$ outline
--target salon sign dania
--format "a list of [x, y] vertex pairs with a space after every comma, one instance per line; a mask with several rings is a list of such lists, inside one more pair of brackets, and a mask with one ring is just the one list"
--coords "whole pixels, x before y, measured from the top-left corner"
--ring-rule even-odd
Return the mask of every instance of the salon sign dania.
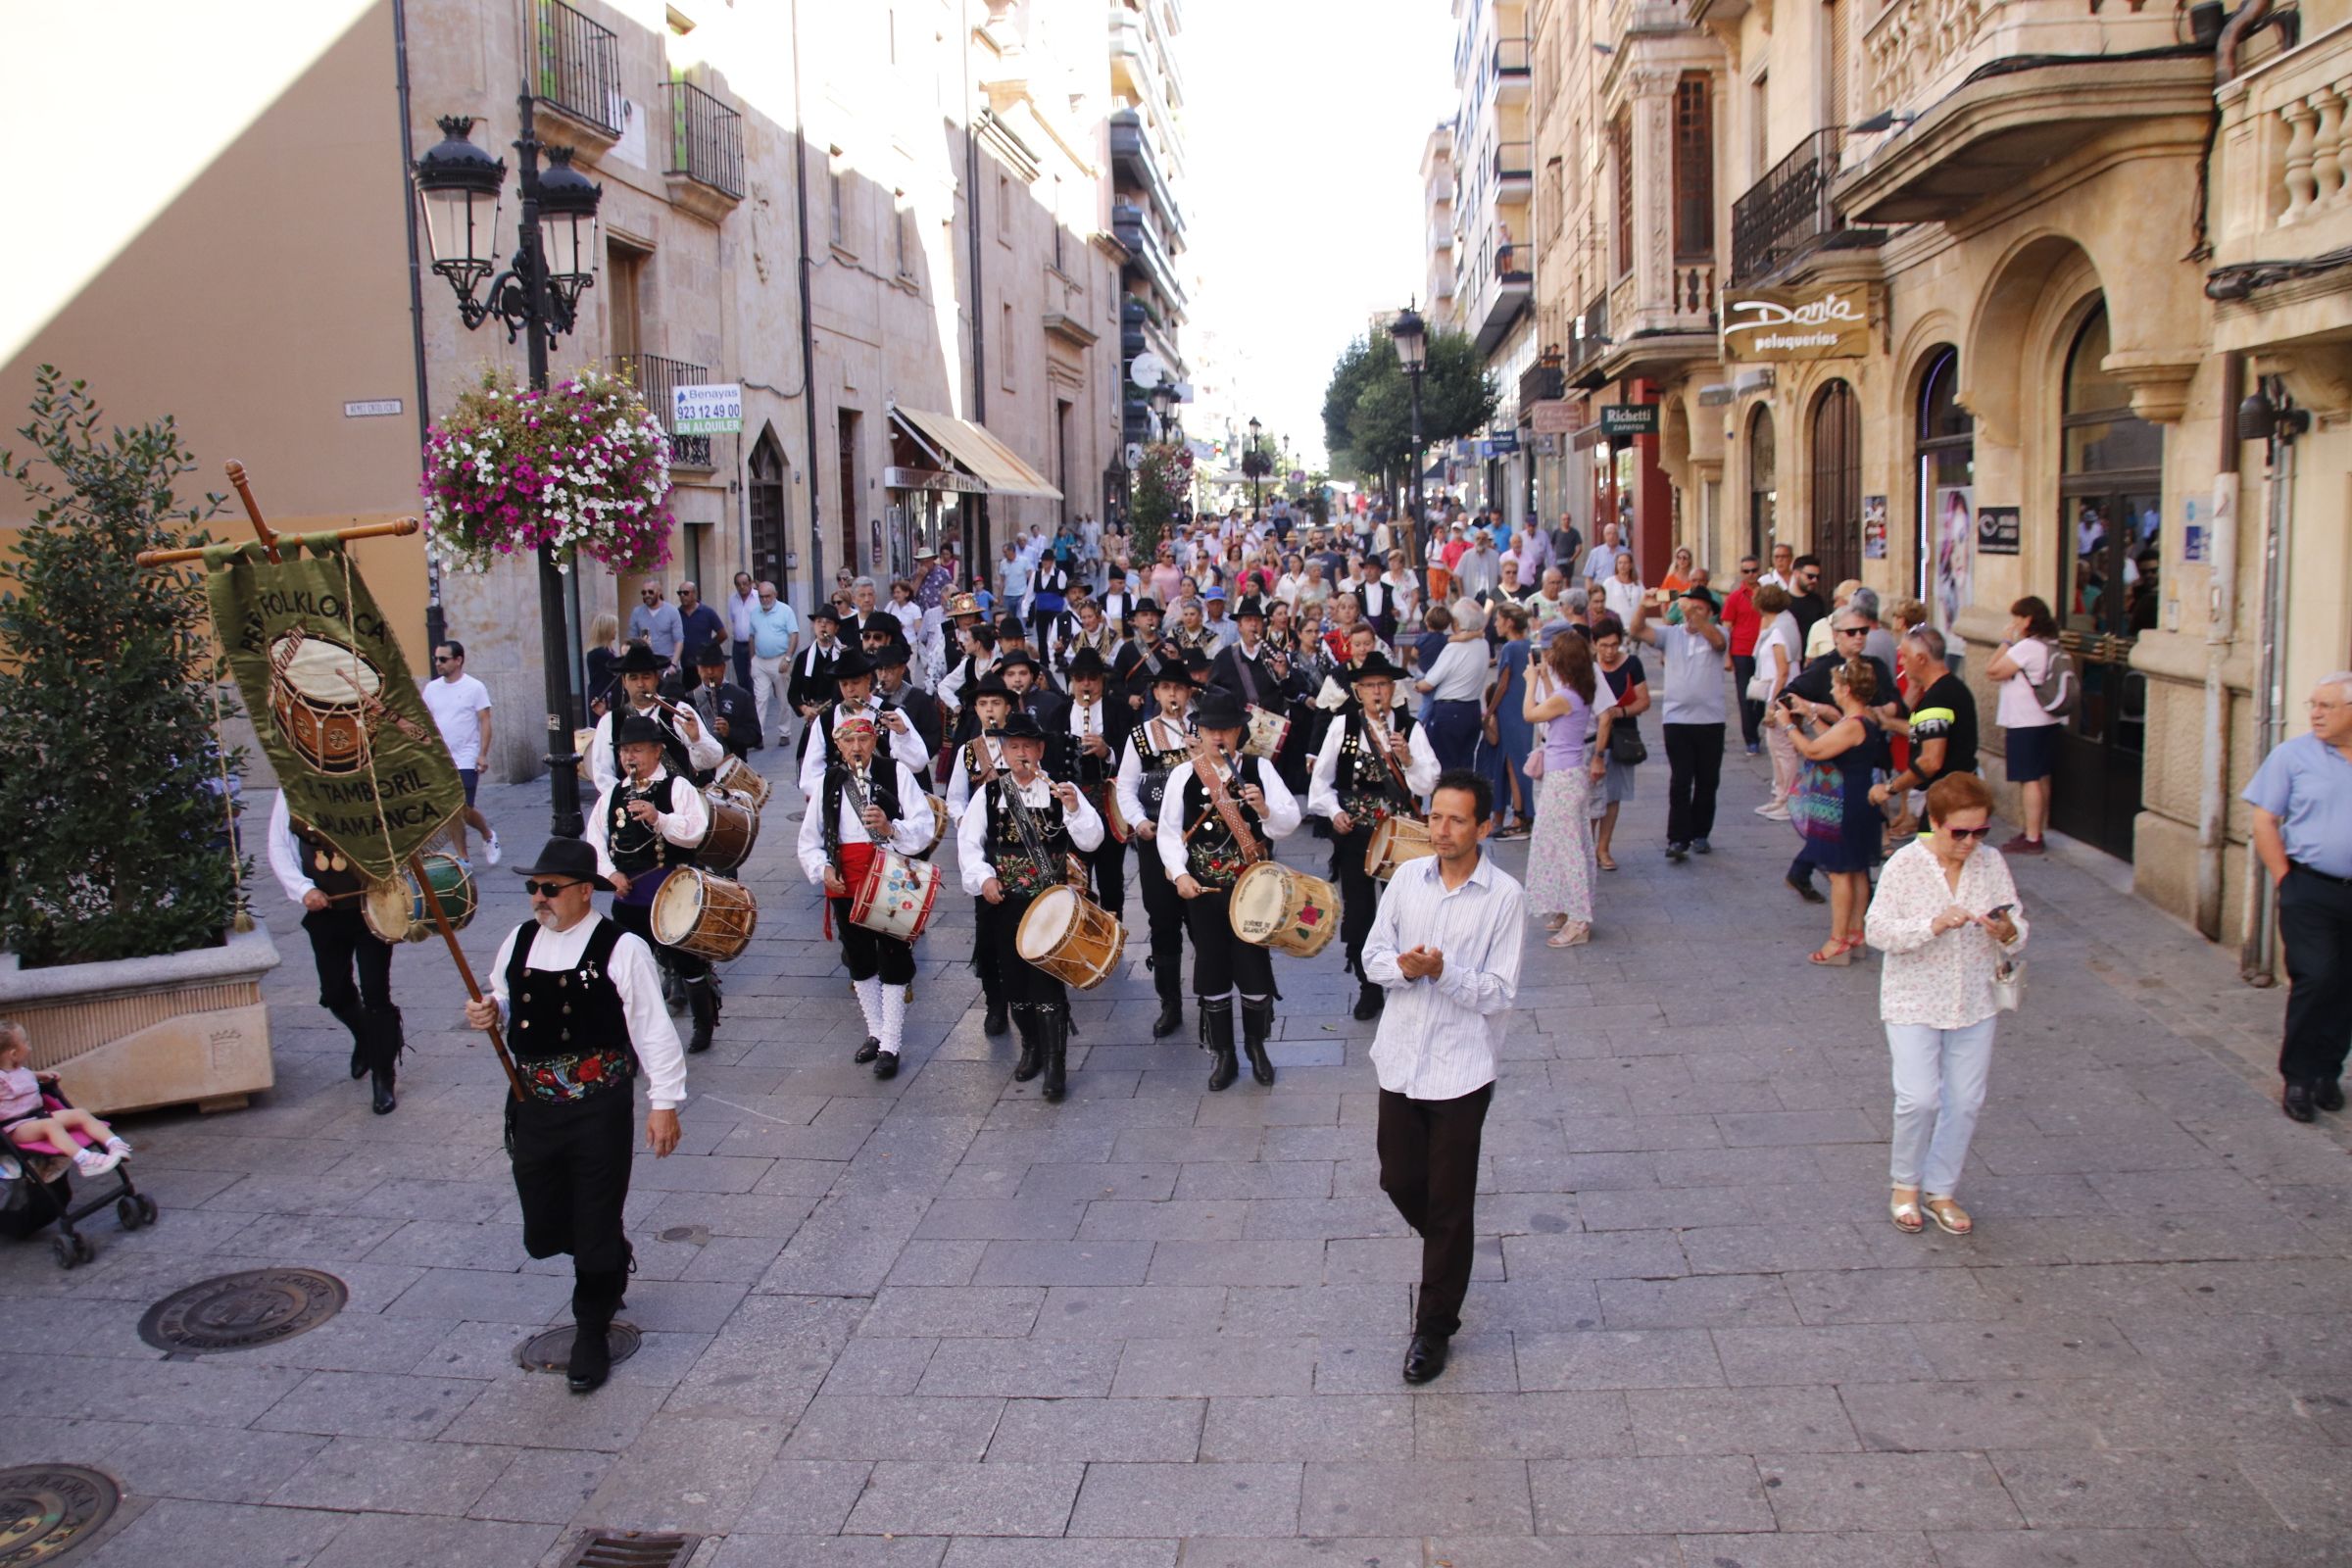
[[1774, 363], [1863, 357], [1869, 353], [1874, 301], [1869, 291], [1843, 288], [1812, 289], [1757, 288], [1725, 293], [1720, 335], [1724, 360], [1747, 363]]

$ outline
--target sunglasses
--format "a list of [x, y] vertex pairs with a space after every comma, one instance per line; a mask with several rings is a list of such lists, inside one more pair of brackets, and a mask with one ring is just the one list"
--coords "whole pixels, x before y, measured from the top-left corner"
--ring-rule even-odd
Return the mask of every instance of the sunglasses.
[[583, 885], [577, 882], [563, 882], [526, 879], [522, 885], [526, 896], [552, 898], [568, 888]]
[[1987, 836], [1991, 830], [1988, 824], [1973, 828], [1965, 828], [1939, 825], [1934, 830], [1957, 839], [1982, 839]]
[[442, 663], [459, 662], [463, 656], [436, 656], [435, 662]]
[[1866, 636], [1868, 628], [1862, 627], [1848, 627], [1846, 628], [1834, 628], [1834, 634], [1840, 636]]

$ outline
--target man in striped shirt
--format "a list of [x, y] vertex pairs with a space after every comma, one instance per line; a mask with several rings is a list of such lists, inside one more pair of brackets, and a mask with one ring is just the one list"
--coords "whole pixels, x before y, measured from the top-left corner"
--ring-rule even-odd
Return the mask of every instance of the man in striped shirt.
[[1389, 993], [1370, 1058], [1380, 1085], [1377, 1137], [1381, 1186], [1425, 1244], [1415, 1327], [1402, 1367], [1406, 1383], [1425, 1383], [1443, 1373], [1471, 1273], [1475, 1234], [1474, 1207], [1483, 1123], [1492, 1098], [1497, 1053], [1518, 984], [1525, 911], [1524, 891], [1480, 847], [1492, 824], [1493, 785], [1475, 770], [1453, 769], [1439, 775], [1426, 822], [1437, 853], [1400, 866], [1386, 891], [1361, 955], [1366, 979]]

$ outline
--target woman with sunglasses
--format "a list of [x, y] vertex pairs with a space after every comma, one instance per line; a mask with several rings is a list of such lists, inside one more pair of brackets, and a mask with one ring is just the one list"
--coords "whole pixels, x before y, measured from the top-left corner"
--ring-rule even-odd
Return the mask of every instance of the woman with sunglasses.
[[1880, 1006], [1891, 1056], [1893, 1097], [1890, 1218], [1897, 1229], [1914, 1234], [1925, 1228], [1922, 1207], [1946, 1234], [1969, 1235], [1974, 1222], [1953, 1197], [1985, 1094], [1997, 1016], [1996, 975], [2025, 946], [2029, 928], [2003, 855], [1984, 845], [1993, 804], [1989, 788], [1972, 773], [1940, 777], [1926, 793], [1930, 830], [1888, 858], [1866, 918], [1867, 941], [1885, 955]]

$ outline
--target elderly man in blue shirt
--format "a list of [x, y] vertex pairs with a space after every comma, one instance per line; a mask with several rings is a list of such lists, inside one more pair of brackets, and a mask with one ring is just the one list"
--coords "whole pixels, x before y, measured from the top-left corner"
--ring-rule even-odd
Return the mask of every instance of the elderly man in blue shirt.
[[2310, 733], [2286, 740], [2269, 755], [2242, 795], [2253, 808], [2253, 850], [2273, 877], [2290, 985], [2279, 1064], [2284, 1113], [2293, 1120], [2310, 1123], [2318, 1110], [2340, 1111], [2346, 1102], [2339, 1079], [2352, 1042], [2352, 670], [2324, 676], [2309, 699]]

